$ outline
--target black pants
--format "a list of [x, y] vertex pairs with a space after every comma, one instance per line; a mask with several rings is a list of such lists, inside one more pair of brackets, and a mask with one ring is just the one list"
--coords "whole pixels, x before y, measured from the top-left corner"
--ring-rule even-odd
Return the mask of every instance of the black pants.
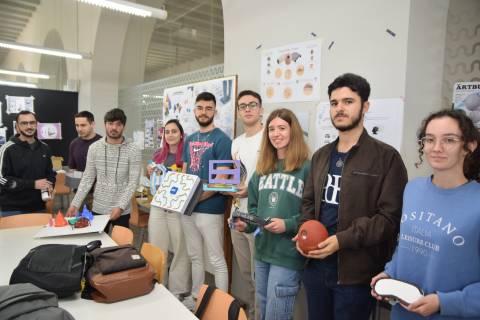
[[[118, 225], [124, 227], [129, 228], [130, 213], [126, 215], [122, 215], [118, 218], [115, 220], [110, 220], [106, 226], [104, 230], [104, 232], [108, 233], [111, 225], [113, 229], [113, 226]], [[102, 215], [100, 214], [93, 212], [94, 215]]]

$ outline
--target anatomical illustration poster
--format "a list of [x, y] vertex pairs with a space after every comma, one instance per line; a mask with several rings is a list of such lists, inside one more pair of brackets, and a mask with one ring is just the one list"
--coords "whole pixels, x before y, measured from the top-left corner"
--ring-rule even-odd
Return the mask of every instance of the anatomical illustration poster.
[[480, 82], [459, 82], [454, 85], [453, 97], [453, 101], [454, 109], [459, 109], [464, 110], [467, 114], [472, 120], [477, 128], [480, 128]]
[[320, 82], [321, 60], [321, 45], [319, 41], [313, 41], [303, 42], [275, 48], [264, 50], [261, 57], [261, 94], [265, 103], [308, 101], [316, 101], [320, 99]]
[[[402, 98], [393, 98], [389, 99], [374, 99], [370, 100], [370, 106], [369, 110], [365, 115], [364, 126], [368, 133], [373, 137], [392, 146], [399, 151], [401, 146], [403, 131], [403, 124], [404, 102]], [[332, 124], [330, 118], [330, 106], [328, 102], [322, 102], [317, 105], [315, 122], [316, 134], [316, 140], [315, 147], [317, 149], [333, 141], [338, 137], [338, 133]]]

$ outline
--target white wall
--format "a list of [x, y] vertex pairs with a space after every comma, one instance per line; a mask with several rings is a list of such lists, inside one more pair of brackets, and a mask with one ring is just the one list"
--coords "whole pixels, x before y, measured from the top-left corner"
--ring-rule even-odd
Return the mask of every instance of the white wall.
[[[346, 72], [352, 72], [363, 76], [369, 81], [372, 89], [370, 99], [405, 97], [405, 112], [402, 152], [410, 177], [423, 174], [414, 168], [416, 153], [414, 133], [419, 124], [419, 120], [431, 111], [440, 108], [441, 85], [446, 22], [449, 0], [397, 1], [393, 0], [337, 1], [330, 0], [312, 1], [267, 0], [261, 1], [248, 0], [240, 1], [224, 0], [225, 48], [225, 74], [239, 74], [239, 90], [248, 88], [260, 91], [260, 54], [263, 49], [314, 39], [310, 32], [315, 33], [322, 41], [321, 101], [328, 101], [327, 86], [337, 76]], [[283, 106], [309, 112], [311, 117], [309, 144], [313, 148], [315, 139], [314, 118], [316, 103], [306, 102], [300, 103], [266, 105], [266, 111]], [[386, 32], [387, 28], [395, 33], [395, 38]], [[333, 40], [335, 42], [330, 51], [326, 49]], [[256, 49], [260, 44], [262, 49]]]
[[[236, 1], [224, 0], [223, 4], [224, 8], [225, 40], [225, 74], [239, 74], [239, 90], [248, 88], [260, 91], [260, 50], [313, 39], [312, 32], [316, 34], [318, 39], [322, 39], [322, 65], [320, 85], [321, 101], [328, 101], [327, 86], [334, 78], [343, 73], [350, 72], [362, 75], [370, 82], [372, 89], [371, 98], [380, 98], [403, 97], [405, 93], [405, 72], [407, 60], [407, 51], [409, 12], [409, 1], [381, 0], [353, 1], [304, 1], [272, 0], [256, 1], [252, 0]], [[293, 102], [286, 104], [276, 104], [266, 105], [266, 111], [279, 107], [286, 107], [308, 111], [311, 117], [309, 144], [313, 149], [315, 138], [314, 123], [315, 103], [309, 102], [298, 103]], [[387, 28], [395, 32], [397, 37], [393, 37], [386, 32]], [[326, 49], [333, 40], [332, 50]], [[256, 49], [261, 44], [261, 49]]]
[[450, 0], [419, 0], [411, 2], [408, 41], [405, 102], [404, 126], [402, 152], [402, 156], [408, 170], [409, 178], [430, 174], [426, 164], [417, 169], [414, 165], [418, 160], [417, 143], [416, 133], [423, 119], [430, 113], [442, 108], [442, 89], [447, 17]]

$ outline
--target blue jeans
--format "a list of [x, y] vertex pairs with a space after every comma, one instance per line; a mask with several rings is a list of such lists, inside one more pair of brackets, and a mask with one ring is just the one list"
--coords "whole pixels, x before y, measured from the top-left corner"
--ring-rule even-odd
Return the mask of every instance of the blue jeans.
[[295, 299], [300, 287], [300, 272], [295, 270], [255, 260], [255, 272], [256, 298], [261, 320], [284, 320], [293, 318], [293, 311]]
[[337, 255], [336, 254], [324, 260], [320, 260], [312, 259], [308, 264], [303, 273], [302, 279], [306, 290], [308, 306], [308, 315], [310, 320], [318, 319], [327, 320], [347, 320], [351, 319], [360, 320], [368, 320], [375, 303], [370, 293], [371, 289], [369, 285], [342, 285], [338, 283]]

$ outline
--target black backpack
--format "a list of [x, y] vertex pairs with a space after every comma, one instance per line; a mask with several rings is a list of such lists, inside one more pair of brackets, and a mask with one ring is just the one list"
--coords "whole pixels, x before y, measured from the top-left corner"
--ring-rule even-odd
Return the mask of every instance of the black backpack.
[[29, 283], [27, 284], [18, 284], [7, 286], [0, 286], [0, 319], [5, 320], [14, 320], [18, 319], [27, 320], [74, 320], [73, 316], [70, 313], [63, 309], [58, 307], [58, 300], [55, 294], [41, 289]]
[[85, 271], [86, 253], [100, 246], [101, 242], [97, 240], [91, 242], [85, 246], [54, 244], [49, 244], [38, 246], [30, 250], [28, 254], [23, 258], [13, 272], [10, 279], [10, 284], [23, 283], [31, 283], [41, 288], [55, 293], [60, 297], [65, 297], [70, 296], [81, 290], [81, 281]]

